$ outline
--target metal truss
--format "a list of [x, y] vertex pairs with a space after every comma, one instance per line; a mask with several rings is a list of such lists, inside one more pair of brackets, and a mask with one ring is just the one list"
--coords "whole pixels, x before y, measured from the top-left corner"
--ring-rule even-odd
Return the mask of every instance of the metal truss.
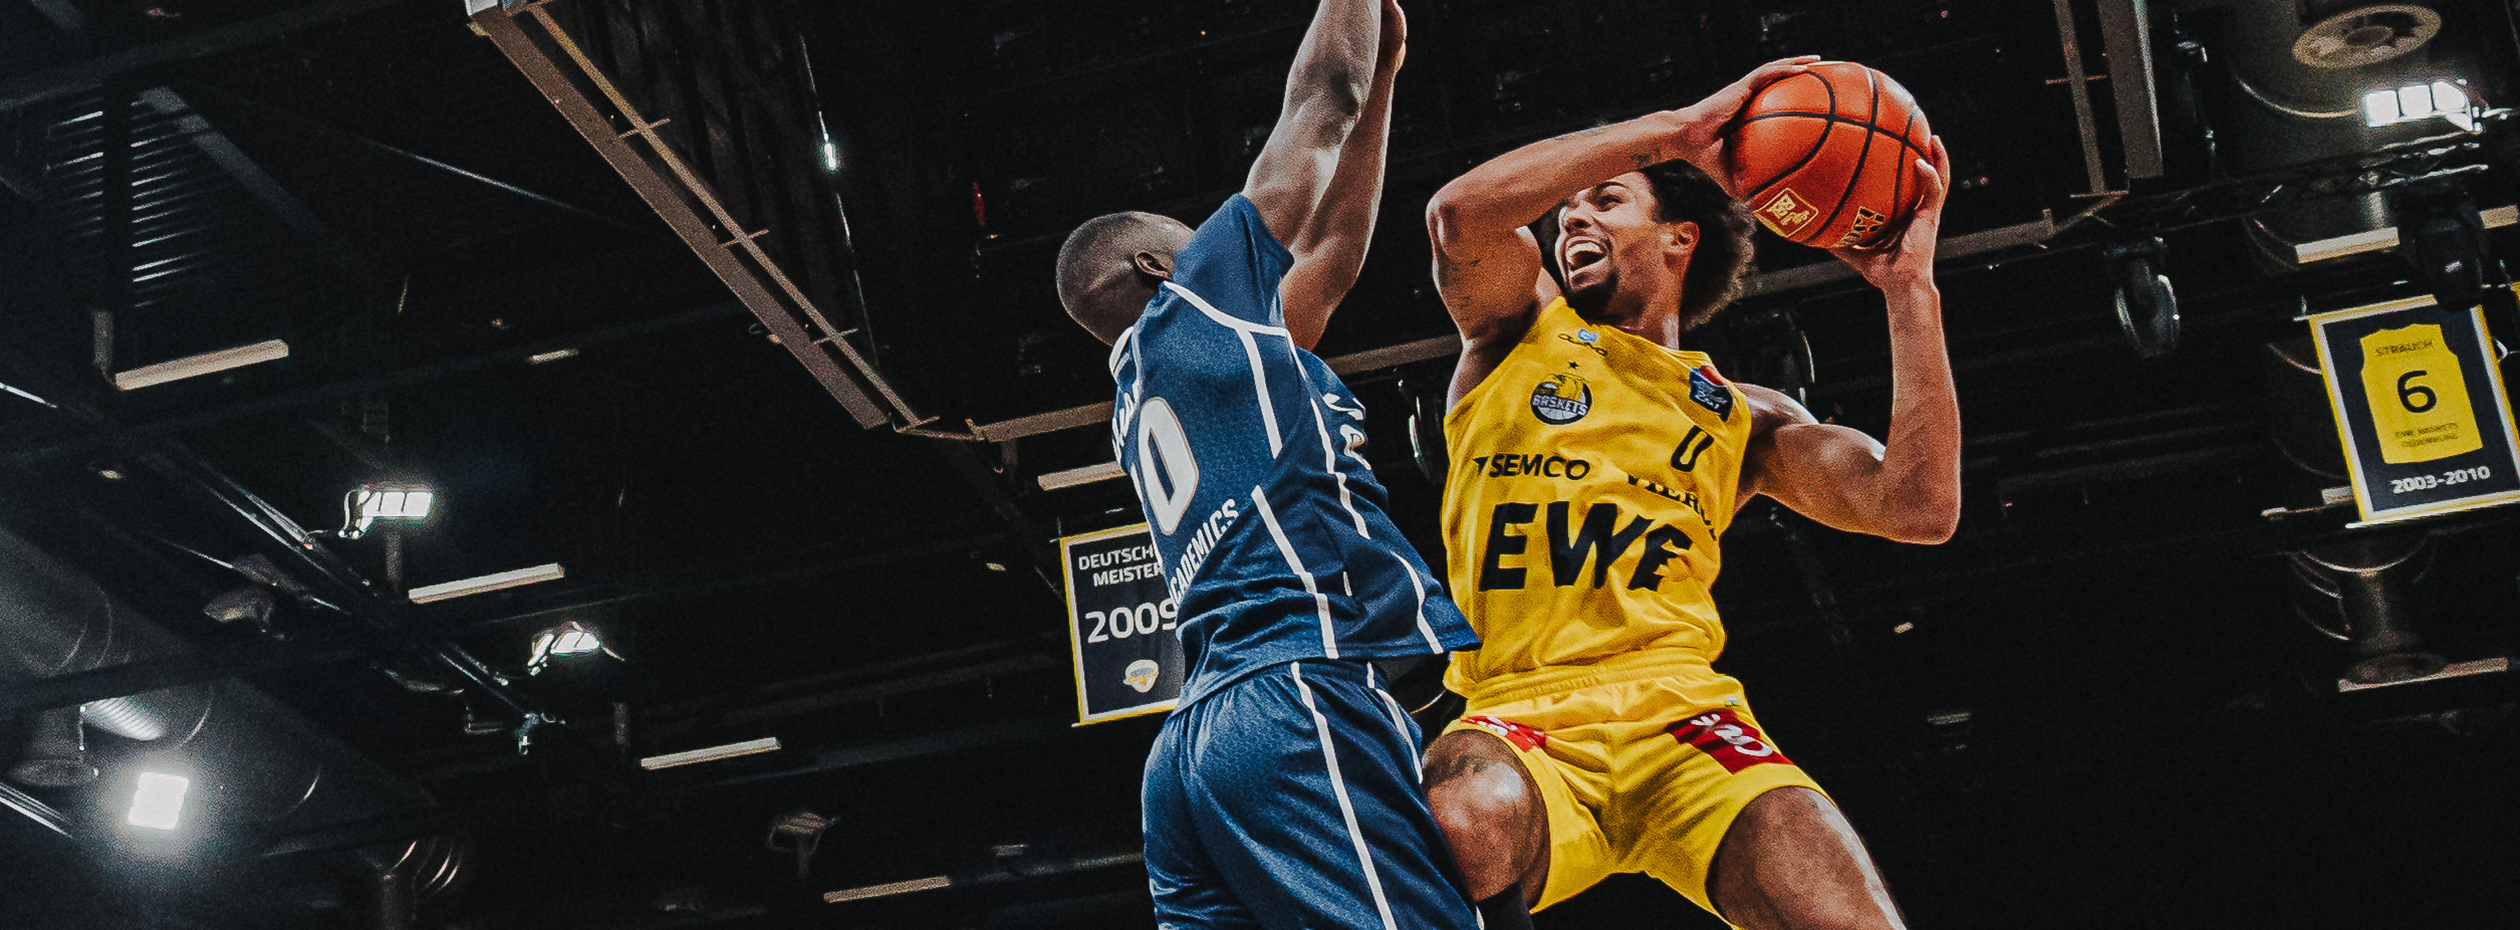
[[[826, 269], [797, 267], [819, 251], [804, 245], [815, 234], [808, 212], [782, 209], [776, 196], [761, 196], [747, 202], [725, 196], [661, 130], [675, 117], [651, 118], [553, 11], [564, 2], [581, 5], [573, 22], [600, 22], [605, 15], [628, 16], [595, 0], [548, 0], [504, 5], [498, 0], [467, 0], [473, 25], [498, 48], [759, 319], [772, 339], [789, 350], [862, 427], [930, 423], [888, 383], [856, 340], [865, 339], [861, 328], [841, 325], [812, 292], [837, 290], [811, 281]], [[735, 119], [703, 102], [680, 108], [686, 121], [708, 125], [679, 127], [695, 145], [731, 137], [750, 145], [757, 127], [723, 125]], [[706, 83], [704, 93], [723, 95], [730, 107], [766, 102], [742, 99], [759, 89]], [[791, 130], [796, 102], [780, 96], [783, 110], [767, 119], [779, 130]], [[736, 164], [718, 172], [717, 184], [743, 186], [741, 158], [726, 158]], [[786, 237], [786, 248], [773, 250], [762, 241], [775, 234]], [[773, 156], [756, 145], [749, 154], [767, 161]], [[658, 71], [686, 63], [648, 61]], [[709, 51], [685, 49], [693, 57]]]

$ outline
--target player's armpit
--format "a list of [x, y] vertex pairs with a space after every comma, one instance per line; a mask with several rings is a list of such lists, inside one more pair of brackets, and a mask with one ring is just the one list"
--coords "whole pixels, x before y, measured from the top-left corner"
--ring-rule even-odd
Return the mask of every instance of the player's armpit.
[[1886, 446], [1858, 429], [1816, 422], [1800, 405], [1776, 391], [1744, 385], [1756, 415], [1776, 420], [1756, 431], [1748, 451], [1741, 498], [1764, 493], [1794, 511], [1834, 529], [1875, 535], [1904, 543], [1935, 544], [1948, 540], [1958, 524], [1958, 498], [1953, 484], [1888, 461]]

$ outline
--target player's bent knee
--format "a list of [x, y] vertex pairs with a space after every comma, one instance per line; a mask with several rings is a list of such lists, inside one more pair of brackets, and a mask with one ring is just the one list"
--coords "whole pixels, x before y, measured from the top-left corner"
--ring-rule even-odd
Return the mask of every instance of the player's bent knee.
[[1428, 803], [1450, 844], [1472, 899], [1480, 901], [1524, 882], [1541, 857], [1547, 839], [1545, 807], [1519, 761], [1505, 744], [1483, 733], [1460, 731], [1440, 737], [1430, 748], [1425, 761]]

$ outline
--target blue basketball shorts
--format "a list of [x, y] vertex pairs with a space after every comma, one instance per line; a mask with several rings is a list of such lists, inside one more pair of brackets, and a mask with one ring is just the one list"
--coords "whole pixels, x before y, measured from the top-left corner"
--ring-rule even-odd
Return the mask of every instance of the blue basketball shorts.
[[1307, 660], [1268, 668], [1175, 712], [1165, 723], [1149, 755], [1143, 791], [1145, 856], [1159, 929], [1256, 928], [1282, 930], [1428, 930], [1477, 926], [1472, 906], [1464, 897], [1445, 840], [1424, 799], [1419, 772], [1419, 731], [1364, 662]]

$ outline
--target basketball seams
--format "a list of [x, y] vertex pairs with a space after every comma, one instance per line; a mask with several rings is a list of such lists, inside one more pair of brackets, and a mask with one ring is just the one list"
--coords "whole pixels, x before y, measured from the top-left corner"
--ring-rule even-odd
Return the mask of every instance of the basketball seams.
[[[1809, 164], [1825, 147], [1830, 135], [1834, 132], [1837, 120], [1825, 120], [1823, 129], [1819, 136], [1799, 159], [1789, 166], [1771, 176], [1755, 188], [1750, 196], [1742, 198], [1742, 202], [1747, 203], [1764, 199], [1774, 186]], [[1836, 108], [1835, 88], [1826, 78], [1815, 72], [1805, 72], [1783, 79], [1791, 80], [1797, 77], [1808, 76], [1818, 81], [1827, 95], [1829, 108], [1833, 113]], [[1753, 121], [1763, 117], [1751, 117]]]
[[[1775, 205], [1788, 195], [1801, 202], [1799, 215], [1809, 217], [1818, 207], [1790, 188], [1838, 189], [1839, 196], [1820, 222], [1805, 219], [1794, 227], [1807, 234], [1787, 237], [1792, 241], [1824, 248], [1846, 231], [1835, 229], [1859, 191], [1866, 195], [1862, 213], [1870, 213], [1873, 200], [1886, 193], [1892, 202], [1881, 205], [1892, 217], [1912, 212], [1906, 182], [1916, 160], [1928, 158], [1931, 142], [1924, 115], [1902, 86], [1888, 76], [1858, 64], [1832, 63], [1838, 67], [1810, 70], [1767, 85], [1724, 132], [1742, 145], [1726, 157], [1740, 179], [1749, 179], [1751, 170], [1781, 162], [1780, 155], [1798, 144], [1805, 148], [1791, 163], [1736, 189], [1746, 192], [1739, 200], [1755, 209]], [[1864, 74], [1868, 110], [1859, 116], [1847, 109], [1855, 99], [1838, 91], [1838, 78], [1851, 78], [1857, 73]], [[1901, 109], [1902, 125], [1894, 129], [1886, 124], [1885, 100]], [[1791, 79], [1806, 74], [1819, 81], [1819, 96]], [[1837, 134], [1840, 123], [1863, 134], [1862, 138], [1841, 140]], [[1791, 118], [1753, 132], [1749, 124], [1772, 118]], [[1881, 170], [1893, 171], [1890, 191], [1879, 191]], [[1876, 135], [1888, 136], [1894, 143], [1875, 156]], [[1878, 233], [1868, 238], [1877, 243], [1886, 238]], [[1928, 137], [1922, 144], [1911, 137], [1922, 134]]]
[[[1839, 200], [1829, 215], [1817, 227], [1824, 236], [1842, 214], [1845, 207], [1861, 184], [1870, 163], [1870, 150], [1875, 139], [1880, 133], [1874, 123], [1879, 119], [1880, 86], [1871, 69], [1867, 68], [1863, 72], [1871, 93], [1864, 125], [1869, 129], [1856, 156], [1853, 169], [1846, 178]], [[1819, 236], [1805, 243], [1816, 244]], [[1833, 100], [1832, 111], [1836, 107]]]
[[[1890, 204], [1894, 211], [1906, 204], [1904, 197], [1904, 181], [1912, 171], [1910, 164], [1901, 164], [1894, 178]], [[1905, 141], [1909, 131], [1916, 123], [1916, 110], [1912, 107], [1908, 109], [1906, 119], [1897, 135], [1902, 144], [1902, 148], [1907, 148]], [[1883, 229], [1885, 239], [1895, 230]], [[1914, 219], [1911, 212], [1910, 220]]]
[[[1832, 113], [1804, 111], [1775, 111], [1741, 119], [1735, 126], [1768, 119], [1790, 117], [1817, 120], [1843, 124], [1885, 134], [1891, 134], [1888, 130], [1860, 121]], [[1930, 153], [1906, 136], [1904, 128], [1896, 137], [1899, 144], [1921, 158], [1930, 159]], [[1913, 126], [1916, 109], [1912, 106], [1907, 108], [1910, 114], [1909, 128]]]

